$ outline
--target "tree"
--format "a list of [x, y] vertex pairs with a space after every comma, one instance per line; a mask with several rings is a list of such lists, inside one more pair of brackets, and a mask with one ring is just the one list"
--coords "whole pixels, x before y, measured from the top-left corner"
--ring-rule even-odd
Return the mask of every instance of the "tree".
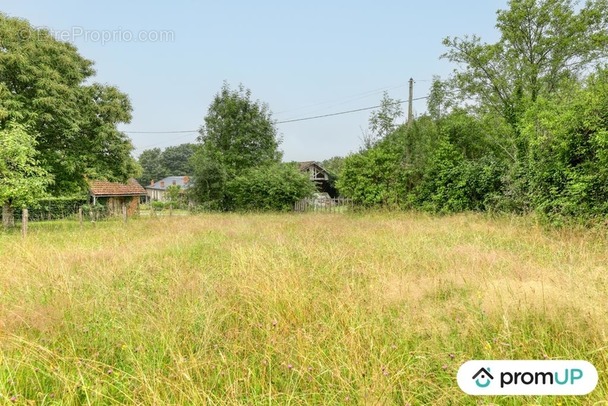
[[142, 168], [142, 174], [138, 179], [140, 183], [145, 185], [154, 180], [158, 180], [170, 176], [191, 176], [193, 172], [191, 163], [191, 159], [196, 149], [196, 145], [189, 143], [168, 147], [164, 151], [159, 148], [144, 150], [141, 154], [138, 160], [139, 164]]
[[117, 124], [130, 122], [131, 116], [131, 107], [128, 97], [112, 86], [89, 84], [94, 74], [93, 63], [79, 55], [75, 47], [69, 44], [55, 40], [47, 30], [34, 28], [25, 21], [0, 14], [0, 129], [5, 129], [10, 120], [24, 125], [36, 140], [37, 158], [40, 164], [55, 179], [49, 190], [56, 194], [82, 191], [86, 186], [86, 178], [104, 178], [110, 180], [125, 180], [137, 171], [137, 166], [130, 154], [133, 148], [129, 139], [116, 129]]
[[349, 156], [345, 159], [341, 175], [336, 184], [340, 194], [353, 199], [358, 203], [367, 206], [381, 205], [386, 206], [396, 206], [402, 201], [405, 178], [401, 165], [402, 153], [395, 143], [388, 140], [384, 141], [369, 149]]
[[190, 159], [195, 151], [195, 145], [190, 143], [187, 143], [176, 146], [167, 147], [162, 153], [161, 160], [161, 164], [168, 176], [188, 176], [192, 174], [192, 167], [190, 163]]
[[232, 90], [225, 83], [210, 106], [198, 139], [200, 143], [192, 159], [195, 186], [193, 192], [198, 200], [205, 202], [213, 201], [219, 208], [226, 210], [230, 205], [226, 188], [226, 180], [242, 175], [248, 170], [256, 167], [279, 162], [281, 157], [278, 147], [280, 141], [270, 112], [267, 105], [251, 99], [251, 91], [241, 86], [236, 90]]
[[181, 198], [182, 191], [180, 186], [178, 185], [171, 185], [169, 186], [168, 186], [166, 191], [167, 195], [167, 199], [171, 209], [175, 208], [176, 206], [179, 207]]
[[588, 72], [590, 67], [606, 56], [608, 51], [608, 0], [589, 0], [577, 13], [574, 1], [569, 0], [509, 0], [509, 9], [498, 11], [497, 27], [502, 35], [496, 44], [482, 43], [480, 37], [446, 38], [443, 43], [449, 48], [443, 57], [460, 65], [451, 82], [453, 88], [461, 92], [462, 96], [481, 108], [499, 114], [517, 133], [519, 121], [527, 106], [539, 97], [554, 94], [574, 80]]
[[368, 131], [364, 133], [363, 141], [364, 143], [364, 148], [367, 149], [372, 147], [388, 135], [395, 131], [397, 127], [396, 119], [403, 115], [400, 105], [400, 102], [389, 97], [388, 92], [384, 91], [379, 110], [373, 111], [369, 119], [369, 124]]
[[227, 197], [226, 194], [226, 183], [228, 179], [228, 175], [225, 167], [221, 161], [215, 159], [208, 153], [201, 149], [204, 147], [198, 146], [199, 150], [192, 156], [192, 163], [194, 170], [194, 181], [189, 191], [191, 198], [202, 204], [205, 208], [215, 210], [225, 210]]
[[608, 70], [601, 69], [587, 79], [586, 85], [565, 102], [541, 98], [526, 114], [522, 122], [522, 133], [531, 140], [529, 155], [532, 162], [527, 178], [529, 185], [530, 198], [536, 210], [552, 219], [568, 216], [605, 218], [608, 213]]
[[321, 166], [328, 171], [329, 179], [329, 185], [328, 192], [331, 196], [335, 196], [339, 195], [338, 189], [336, 184], [341, 175], [344, 164], [345, 158], [338, 156], [333, 157], [322, 161]]
[[40, 167], [36, 157], [37, 153], [35, 148], [36, 142], [33, 136], [27, 132], [24, 126], [10, 122], [6, 128], [0, 131], [0, 204], [3, 208], [2, 217], [4, 228], [11, 227], [14, 223], [13, 209], [24, 207], [35, 204], [37, 200], [45, 195], [47, 186], [51, 183], [51, 179], [46, 171]]
[[154, 148], [152, 149], [144, 150], [139, 157], [138, 162], [142, 169], [142, 174], [138, 179], [141, 184], [146, 185], [150, 184], [150, 182], [165, 178], [169, 173], [163, 165], [162, 152], [161, 148]]
[[243, 211], [290, 211], [297, 201], [313, 194], [316, 190], [312, 182], [294, 164], [274, 163], [275, 164], [264, 165], [250, 169], [241, 175], [228, 182], [227, 188], [232, 199], [232, 209]]
[[438, 120], [451, 112], [453, 108], [457, 107], [458, 104], [449, 88], [450, 84], [446, 81], [442, 81], [440, 77], [434, 74], [432, 81], [430, 92], [427, 102], [427, 107], [428, 113], [433, 120]]
[[342, 171], [344, 164], [345, 158], [340, 156], [335, 156], [321, 162], [321, 166], [328, 171], [332, 176], [339, 177]]

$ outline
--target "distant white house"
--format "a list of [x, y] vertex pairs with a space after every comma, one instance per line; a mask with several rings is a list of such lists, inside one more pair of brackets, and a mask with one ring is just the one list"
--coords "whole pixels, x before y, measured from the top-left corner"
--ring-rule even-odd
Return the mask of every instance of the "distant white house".
[[166, 194], [168, 186], [180, 186], [181, 190], [184, 191], [188, 189], [191, 185], [190, 178], [187, 176], [170, 176], [156, 182], [153, 180], [149, 186], [145, 187], [149, 201], [164, 201], [168, 199]]

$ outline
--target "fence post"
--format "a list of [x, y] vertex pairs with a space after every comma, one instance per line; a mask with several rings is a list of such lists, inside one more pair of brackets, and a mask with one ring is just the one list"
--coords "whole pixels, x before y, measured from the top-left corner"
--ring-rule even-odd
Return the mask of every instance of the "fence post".
[[125, 203], [123, 201], [122, 206], [122, 211], [123, 219], [124, 223], [127, 223], [128, 219], [127, 211], [127, 207]]
[[78, 211], [79, 221], [80, 226], [82, 229], [83, 225], [83, 210], [81, 206]]
[[22, 237], [25, 238], [27, 236], [28, 226], [29, 213], [27, 208], [23, 208], [22, 211], [22, 227], [21, 231], [22, 233]]

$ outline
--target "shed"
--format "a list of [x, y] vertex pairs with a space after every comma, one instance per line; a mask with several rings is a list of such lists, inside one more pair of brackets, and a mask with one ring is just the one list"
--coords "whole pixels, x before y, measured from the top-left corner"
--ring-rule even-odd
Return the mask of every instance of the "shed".
[[89, 181], [89, 194], [93, 204], [99, 203], [105, 205], [111, 215], [119, 215], [122, 211], [122, 206], [126, 204], [128, 216], [136, 213], [139, 207], [139, 203], [141, 198], [146, 196], [146, 191], [135, 179], [131, 178], [125, 183], [102, 181]]

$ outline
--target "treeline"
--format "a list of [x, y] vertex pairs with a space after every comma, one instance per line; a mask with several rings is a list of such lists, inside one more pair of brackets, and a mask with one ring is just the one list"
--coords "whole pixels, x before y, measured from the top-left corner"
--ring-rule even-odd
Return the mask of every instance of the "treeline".
[[569, 0], [511, 0], [508, 9], [499, 11], [497, 26], [502, 36], [496, 44], [483, 44], [478, 37], [447, 38], [444, 42], [448, 49], [444, 57], [459, 65], [454, 75], [445, 81], [436, 78], [432, 87], [427, 114], [370, 144], [362, 151], [346, 158], [337, 184], [341, 193], [366, 206], [384, 205], [445, 213], [471, 210], [482, 211], [536, 212], [553, 219], [567, 217], [592, 218], [608, 215], [608, 71], [605, 66], [608, 47], [608, 7], [605, 1], [590, 1], [577, 10]]
[[141, 175], [136, 179], [144, 186], [150, 184], [151, 181], [157, 181], [169, 176], [191, 176], [193, 171], [192, 165], [190, 161], [195, 150], [195, 144], [186, 143], [176, 146], [167, 147], [163, 150], [156, 148], [144, 150], [139, 157], [138, 161], [142, 169]]

